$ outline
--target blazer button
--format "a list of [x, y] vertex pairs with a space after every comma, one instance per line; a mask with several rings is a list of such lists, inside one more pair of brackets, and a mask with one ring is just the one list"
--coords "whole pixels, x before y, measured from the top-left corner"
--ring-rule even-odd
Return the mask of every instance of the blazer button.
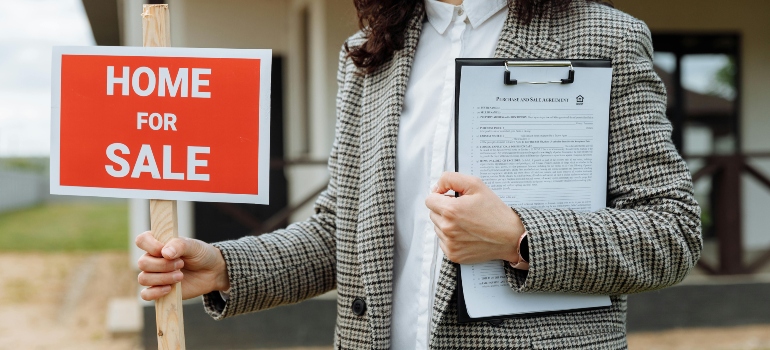
[[356, 298], [353, 302], [351, 306], [351, 309], [354, 314], [358, 316], [363, 316], [366, 311], [366, 305], [363, 299], [359, 298]]

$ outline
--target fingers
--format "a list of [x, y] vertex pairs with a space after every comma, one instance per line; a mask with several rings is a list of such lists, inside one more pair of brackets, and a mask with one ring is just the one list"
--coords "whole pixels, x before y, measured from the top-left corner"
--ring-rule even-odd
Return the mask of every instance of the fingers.
[[431, 212], [430, 217], [434, 225], [434, 230], [439, 238], [443, 241], [447, 242], [451, 241], [458, 242], [468, 242], [483, 241], [480, 238], [465, 230], [452, 221], [448, 220], [438, 214]]
[[481, 181], [480, 179], [476, 177], [455, 172], [444, 172], [438, 181], [433, 191], [431, 192], [442, 194], [452, 190], [461, 194], [467, 194], [477, 187]]
[[440, 239], [438, 243], [440, 248], [446, 257], [448, 254], [448, 250], [444, 241]]
[[432, 210], [429, 214], [430, 220], [433, 222], [434, 226], [438, 227], [445, 228], [446, 223], [446, 219], [439, 214], [433, 211]]
[[149, 254], [144, 254], [138, 261], [138, 265], [139, 269], [145, 272], [171, 272], [176, 270], [180, 270], [185, 265], [182, 259], [169, 260], [162, 258], [155, 257]]
[[425, 204], [431, 211], [443, 216], [454, 203], [452, 202], [457, 200], [457, 198], [445, 196], [445, 195], [437, 193], [430, 193], [425, 200]]
[[163, 286], [158, 286], [147, 288], [141, 291], [140, 295], [144, 300], [149, 301], [158, 299], [167, 294], [171, 291], [171, 285], [165, 285]]
[[151, 231], [147, 231], [137, 236], [135, 242], [136, 246], [145, 251], [149, 254], [156, 257], [162, 257], [161, 251], [164, 246], [161, 242], [154, 238]]
[[439, 227], [434, 225], [434, 230], [439, 239], [441, 243], [448, 241], [449, 239], [446, 235]]
[[182, 237], [174, 238], [164, 244], [153, 237], [151, 231], [146, 231], [138, 236], [135, 242], [138, 247], [146, 252], [150, 255], [156, 257], [162, 257], [166, 259], [172, 260], [184, 257], [191, 257], [200, 254], [203, 248], [200, 241], [195, 240]]
[[181, 257], [185, 255], [187, 250], [187, 239], [183, 238], [173, 238], [165, 244], [162, 250], [162, 256], [166, 259], [176, 259]]
[[188, 258], [194, 258], [202, 254], [205, 250], [204, 243], [198, 240], [179, 237], [180, 238], [175, 238], [166, 243], [165, 247], [162, 250], [162, 256], [167, 259]]
[[165, 273], [149, 273], [144, 271], [139, 274], [138, 279], [139, 284], [141, 285], [150, 287], [155, 286], [171, 285], [181, 281], [183, 278], [183, 274], [181, 271], [177, 271]]
[[455, 261], [454, 253], [448, 248], [447, 243], [442, 240], [439, 240], [439, 244], [440, 248], [446, 257], [451, 261], [456, 263], [460, 263], [457, 261]]

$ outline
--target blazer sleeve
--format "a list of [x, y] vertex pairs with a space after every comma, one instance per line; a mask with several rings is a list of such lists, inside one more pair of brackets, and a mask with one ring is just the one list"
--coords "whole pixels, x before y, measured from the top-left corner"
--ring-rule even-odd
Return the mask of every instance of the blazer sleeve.
[[653, 69], [651, 37], [647, 25], [635, 21], [617, 47], [613, 60], [613, 73], [610, 115], [609, 168], [608, 175], [608, 208], [594, 212], [578, 212], [570, 210], [546, 210], [515, 207], [529, 235], [530, 267], [528, 271], [517, 270], [505, 264], [509, 283], [514, 290], [522, 292], [566, 292], [615, 295], [655, 290], [675, 284], [682, 280], [698, 260], [702, 247], [700, 209], [693, 196], [691, 173], [671, 141], [672, 128], [665, 115], [667, 90]]
[[[304, 222], [295, 223], [284, 229], [254, 237], [245, 237], [238, 240], [220, 242], [213, 244], [219, 248], [226, 262], [231, 288], [227, 302], [216, 292], [204, 295], [204, 306], [208, 314], [218, 319], [261, 310], [287, 304], [296, 303], [321, 294], [336, 288], [336, 244], [337, 176], [338, 172], [337, 155], [337, 138], [335, 138], [328, 164], [330, 178], [328, 186], [315, 202], [314, 215]], [[344, 79], [345, 50], [340, 55], [340, 69], [338, 73], [338, 83], [341, 92]], [[337, 113], [340, 108], [340, 93], [337, 95]]]

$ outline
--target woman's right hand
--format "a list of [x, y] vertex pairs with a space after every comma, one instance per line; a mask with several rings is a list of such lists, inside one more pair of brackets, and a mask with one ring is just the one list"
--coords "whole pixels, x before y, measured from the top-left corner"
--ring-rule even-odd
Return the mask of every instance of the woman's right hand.
[[171, 292], [171, 285], [177, 282], [181, 282], [183, 299], [190, 299], [214, 291], [227, 291], [230, 287], [225, 261], [219, 249], [210, 244], [198, 240], [186, 238], [175, 238], [164, 244], [154, 238], [151, 232], [147, 231], [138, 236], [136, 240], [136, 245], [146, 252], [138, 261], [138, 266], [141, 271], [138, 277], [139, 284], [149, 287], [141, 291], [141, 297], [145, 300], [155, 300]]

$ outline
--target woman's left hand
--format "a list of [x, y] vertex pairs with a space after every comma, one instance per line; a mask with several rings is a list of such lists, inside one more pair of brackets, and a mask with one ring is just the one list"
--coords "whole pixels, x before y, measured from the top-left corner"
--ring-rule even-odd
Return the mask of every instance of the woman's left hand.
[[[479, 178], [454, 172], [445, 172], [427, 198], [425, 204], [431, 210], [430, 216], [440, 241], [440, 247], [448, 259], [456, 263], [471, 264], [500, 259], [516, 263], [518, 259], [517, 247], [519, 238], [524, 233], [524, 227], [518, 215], [509, 207], [490, 189]], [[450, 190], [460, 193], [460, 197], [444, 195]]]

